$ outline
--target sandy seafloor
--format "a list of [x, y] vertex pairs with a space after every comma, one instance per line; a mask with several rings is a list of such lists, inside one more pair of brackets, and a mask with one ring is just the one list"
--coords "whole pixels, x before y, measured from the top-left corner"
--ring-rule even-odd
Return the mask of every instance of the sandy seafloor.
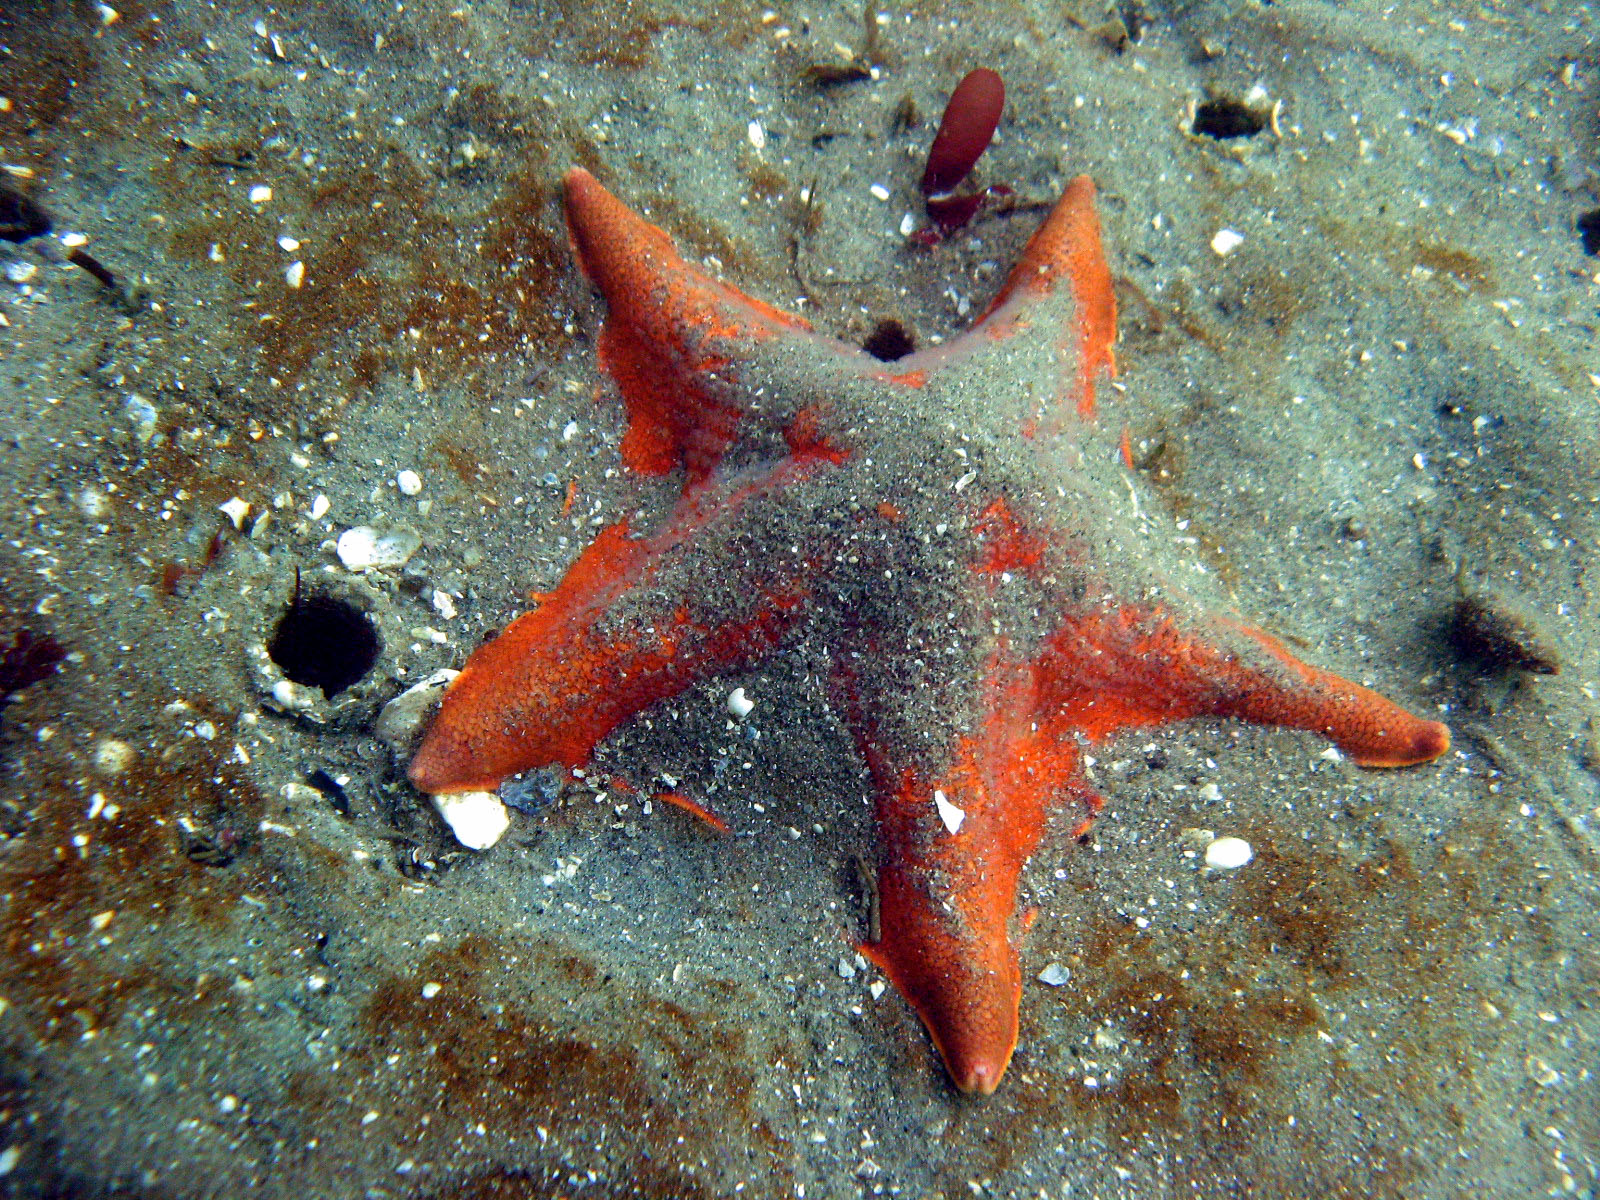
[[[0, 631], [51, 634], [70, 652], [59, 674], [18, 694], [0, 732], [0, 1192], [21, 1197], [1049, 1196], [1514, 1197], [1600, 1195], [1597, 637], [1597, 272], [1578, 222], [1599, 207], [1600, 26], [1587, 3], [876, 4], [875, 78], [819, 87], [806, 70], [867, 54], [860, 6], [660, 3], [124, 4], [8, 3], [0, 12], [0, 161], [20, 186], [134, 287], [128, 306], [36, 244], [1, 247]], [[668, 774], [731, 820], [724, 838], [675, 809], [574, 787], [483, 855], [461, 850], [371, 730], [380, 703], [468, 650], [556, 580], [601, 523], [658, 518], [676, 489], [620, 469], [621, 408], [593, 360], [602, 307], [568, 256], [557, 183], [582, 163], [734, 283], [852, 341], [892, 316], [926, 344], [978, 312], [1068, 176], [1092, 173], [1122, 309], [1119, 388], [1104, 393], [1103, 421], [1129, 428], [1143, 506], [1214, 573], [1240, 610], [1307, 656], [1451, 724], [1457, 744], [1439, 763], [1379, 774], [1326, 758], [1315, 737], [1206, 721], [1121, 739], [1096, 756], [1107, 807], [1085, 847], [1055, 828], [1027, 872], [1021, 1047], [998, 1095], [955, 1095], [910, 1009], [853, 952], [867, 921], [856, 863], [874, 854], [865, 772], [805, 653], [693, 690], [609, 738], [596, 766], [654, 788]], [[1011, 102], [979, 173], [1025, 202], [926, 252], [899, 233], [947, 91], [973, 65], [1002, 71]], [[311, 585], [370, 611], [386, 647], [373, 673], [336, 702], [293, 716], [275, 706], [259, 650], [291, 596], [296, 565]], [[1553, 642], [1561, 673], [1538, 677], [1473, 658], [1448, 636], [1461, 576], [1495, 610]], [[338, 534], [360, 524], [412, 529], [423, 544], [405, 569], [352, 576], [331, 552]], [[1193, 134], [1193, 106], [1210, 96], [1276, 114], [1276, 126], [1227, 142]], [[1257, 857], [1237, 873], [1206, 874], [1185, 829], [1245, 836]], [[723, 700], [738, 685], [758, 706], [736, 725]], [[238, 532], [217, 507], [237, 496], [251, 507]], [[347, 814], [310, 779], [342, 779]], [[1052, 962], [1071, 974], [1059, 988], [1033, 981]], [[1210, 243], [1226, 227], [1244, 240], [1224, 257]]]

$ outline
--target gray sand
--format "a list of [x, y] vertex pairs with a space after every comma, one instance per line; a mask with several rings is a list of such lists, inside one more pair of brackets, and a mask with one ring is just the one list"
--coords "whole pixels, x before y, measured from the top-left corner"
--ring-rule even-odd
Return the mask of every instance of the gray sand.
[[[125, 284], [119, 297], [40, 242], [2, 244], [0, 641], [32, 629], [69, 651], [59, 673], [17, 693], [0, 730], [0, 1192], [14, 1196], [1097, 1196], [1422, 1197], [1600, 1195], [1600, 1101], [1596, 1084], [1597, 622], [1586, 563], [1600, 539], [1598, 258], [1586, 255], [1578, 220], [1598, 209], [1596, 16], [1575, 4], [1122, 4], [1124, 47], [1102, 4], [887, 6], [869, 47], [857, 7], [418, 3], [373, 17], [348, 7], [9, 4], [0, 17], [0, 166]], [[1180, 530], [1238, 608], [1307, 657], [1451, 724], [1456, 748], [1431, 766], [1364, 773], [1309, 736], [1211, 721], [1120, 739], [1095, 756], [1107, 807], [1083, 847], [1055, 828], [1027, 873], [1021, 1048], [997, 1096], [955, 1095], [913, 1013], [854, 952], [868, 921], [857, 864], [875, 853], [865, 772], [807, 657], [786, 655], [668, 702], [609, 738], [589, 774], [480, 855], [460, 848], [372, 729], [382, 703], [473, 648], [553, 584], [602, 524], [659, 520], [677, 489], [621, 469], [622, 410], [593, 361], [602, 308], [567, 253], [557, 185], [582, 163], [729, 281], [854, 342], [892, 316], [926, 345], [980, 310], [1068, 176], [1093, 174], [1122, 312], [1118, 387], [1102, 389], [1102, 422], [1129, 430], [1146, 509]], [[980, 179], [1014, 187], [1016, 203], [928, 252], [900, 234], [944, 96], [973, 65], [998, 68], [1011, 98]], [[261, 657], [301, 569], [305, 587], [369, 612], [385, 651], [354, 689], [296, 711]], [[1461, 594], [1561, 668], [1535, 676], [1449, 634]], [[353, 575], [333, 553], [338, 534], [361, 524], [415, 532], [422, 546], [403, 568]], [[1211, 97], [1251, 111], [1264, 128], [1233, 140], [1194, 133], [1195, 105]], [[1205, 872], [1194, 829], [1245, 837], [1256, 857], [1234, 873]], [[729, 837], [645, 796], [667, 776], [730, 820]], [[870, 54], [878, 78], [818, 86], [805, 71]], [[723, 704], [737, 685], [757, 702], [743, 724]]]

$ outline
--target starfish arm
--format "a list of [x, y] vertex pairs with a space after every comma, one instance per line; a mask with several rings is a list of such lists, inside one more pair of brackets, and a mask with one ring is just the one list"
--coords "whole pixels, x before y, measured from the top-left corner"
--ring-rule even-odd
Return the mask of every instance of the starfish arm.
[[918, 1013], [960, 1091], [991, 1094], [1001, 1081], [1017, 1042], [1021, 975], [1013, 931], [1019, 875], [1041, 840], [1050, 803], [1072, 795], [1099, 806], [1078, 775], [1078, 746], [1044, 737], [1032, 719], [1035, 685], [1031, 668], [997, 651], [989, 656], [968, 704], [968, 732], [949, 745], [927, 743], [931, 687], [905, 687], [905, 673], [868, 652], [842, 664], [837, 676], [853, 732], [872, 773], [880, 843], [878, 941], [860, 947]]
[[[854, 347], [815, 334], [805, 320], [737, 290], [682, 259], [667, 233], [638, 216], [587, 172], [575, 167], [565, 178], [565, 206], [571, 239], [582, 269], [604, 295], [609, 312], [597, 346], [600, 364], [616, 383], [627, 408], [629, 425], [621, 446], [624, 462], [642, 474], [663, 475], [682, 464], [689, 485], [708, 477], [734, 441], [744, 435], [758, 397], [791, 395], [807, 390], [783, 385], [817, 373], [865, 376], [880, 372], [881, 365]], [[773, 343], [792, 351], [804, 345], [800, 364], [784, 363], [776, 380], [762, 380], [762, 364], [774, 358]], [[793, 411], [765, 413], [769, 423], [781, 428], [793, 420]]]
[[650, 538], [632, 539], [625, 521], [606, 528], [577, 560], [540, 607], [515, 619], [502, 634], [474, 652], [450, 687], [408, 770], [413, 784], [431, 793], [494, 789], [507, 776], [550, 763], [580, 765], [611, 730], [648, 706], [681, 692], [699, 680], [737, 667], [766, 653], [801, 617], [817, 559], [797, 557], [775, 564], [753, 555], [729, 531], [745, 508], [832, 464], [826, 459], [795, 456], [731, 481], [713, 480], [687, 491], [670, 519]]
[[1058, 389], [1054, 421], [1070, 410], [1083, 420], [1094, 417], [1096, 379], [1115, 374], [1116, 305], [1112, 278], [1104, 256], [1099, 223], [1094, 204], [1095, 186], [1087, 175], [1072, 179], [1047, 219], [1033, 235], [1005, 283], [975, 325], [949, 342], [902, 359], [895, 367], [905, 375], [928, 372], [997, 343], [1008, 343], [1008, 351], [1016, 351], [1015, 338], [1042, 325], [1046, 337], [1038, 338], [1039, 348], [1053, 353]]
[[1131, 606], [1105, 608], [1070, 616], [1043, 646], [1038, 662], [1042, 683], [1040, 711], [1059, 736], [1077, 733], [1096, 741], [1117, 731], [1202, 716], [1225, 717], [1312, 732], [1327, 738], [1363, 767], [1400, 767], [1433, 760], [1450, 748], [1448, 727], [1415, 715], [1372, 690], [1301, 661], [1264, 632], [1228, 620], [1209, 619], [1185, 629], [1166, 609]]

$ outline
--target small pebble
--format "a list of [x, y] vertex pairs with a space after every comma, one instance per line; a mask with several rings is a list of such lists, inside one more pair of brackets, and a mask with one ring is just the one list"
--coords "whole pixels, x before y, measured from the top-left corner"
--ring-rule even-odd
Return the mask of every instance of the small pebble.
[[300, 289], [304, 283], [306, 271], [303, 261], [296, 260], [284, 271], [285, 283], [292, 289]]
[[1212, 239], [1210, 245], [1214, 253], [1221, 257], [1226, 257], [1239, 247], [1244, 241], [1243, 235], [1229, 228], [1223, 228], [1216, 233]]
[[396, 476], [396, 485], [402, 494], [409, 496], [416, 496], [423, 490], [423, 482], [421, 476], [413, 470], [407, 469], [398, 472]]
[[1068, 968], [1059, 963], [1052, 962], [1040, 971], [1036, 977], [1038, 981], [1052, 987], [1058, 987], [1067, 983], [1070, 978], [1070, 972]]
[[283, 235], [278, 238], [278, 245], [283, 251], [291, 253], [298, 251], [301, 244], [298, 239], [288, 235]]
[[326, 495], [320, 494], [313, 499], [309, 512], [310, 518], [314, 520], [319, 520], [327, 514], [331, 507], [331, 503]]
[[726, 702], [728, 710], [733, 717], [741, 720], [748, 716], [754, 707], [754, 702], [748, 698], [743, 687], [737, 687], [730, 692]]
[[1235, 870], [1249, 863], [1253, 857], [1253, 849], [1247, 841], [1237, 837], [1226, 836], [1215, 839], [1206, 847], [1204, 857], [1206, 865], [1214, 870]]
[[271, 201], [273, 194], [271, 186], [257, 184], [259, 185], [252, 186], [248, 194], [249, 202], [256, 205], [263, 205]]
[[424, 984], [421, 989], [421, 994], [424, 999], [432, 999], [436, 997], [442, 989], [442, 985], [435, 981], [429, 981]]

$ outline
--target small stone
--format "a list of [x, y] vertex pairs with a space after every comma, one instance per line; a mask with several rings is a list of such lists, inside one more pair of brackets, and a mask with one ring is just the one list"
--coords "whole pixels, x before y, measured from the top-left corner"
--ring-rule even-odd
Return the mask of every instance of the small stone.
[[1044, 967], [1036, 977], [1038, 981], [1052, 987], [1058, 987], [1067, 983], [1070, 979], [1070, 969], [1061, 964], [1053, 962]]
[[273, 197], [273, 189], [269, 186], [259, 184], [251, 187], [248, 194], [249, 203], [256, 205], [263, 205], [271, 201]]
[[1204, 859], [1207, 866], [1214, 870], [1235, 870], [1249, 863], [1253, 857], [1253, 849], [1247, 841], [1237, 837], [1226, 836], [1214, 839], [1205, 849]]
[[407, 496], [416, 496], [423, 490], [423, 482], [421, 477], [415, 470], [405, 469], [398, 472], [396, 476], [396, 485], [400, 492]]
[[297, 260], [287, 267], [284, 273], [285, 282], [289, 288], [297, 290], [302, 287], [305, 279], [306, 269], [303, 261]]
[[9, 282], [20, 285], [30, 282], [38, 275], [38, 268], [36, 264], [19, 260], [9, 263], [6, 268], [6, 275]]
[[436, 997], [442, 989], [442, 985], [435, 981], [428, 981], [421, 987], [421, 994], [424, 999], [432, 999]]
[[728, 710], [733, 717], [741, 720], [748, 716], [754, 707], [754, 702], [748, 698], [743, 687], [737, 687], [729, 693], [726, 702]]
[[277, 239], [279, 247], [284, 251], [291, 253], [298, 251], [301, 244], [298, 239], [288, 235], [282, 235]]
[[433, 795], [432, 800], [435, 807], [458, 841], [468, 849], [483, 851], [493, 846], [509, 828], [510, 820], [506, 807], [495, 793], [479, 791]]
[[458, 614], [453, 597], [443, 589], [435, 588], [432, 593], [431, 600], [432, 606], [441, 617], [447, 620], [455, 618]]
[[309, 512], [311, 520], [319, 520], [327, 514], [332, 506], [326, 495], [320, 494], [313, 499]]

